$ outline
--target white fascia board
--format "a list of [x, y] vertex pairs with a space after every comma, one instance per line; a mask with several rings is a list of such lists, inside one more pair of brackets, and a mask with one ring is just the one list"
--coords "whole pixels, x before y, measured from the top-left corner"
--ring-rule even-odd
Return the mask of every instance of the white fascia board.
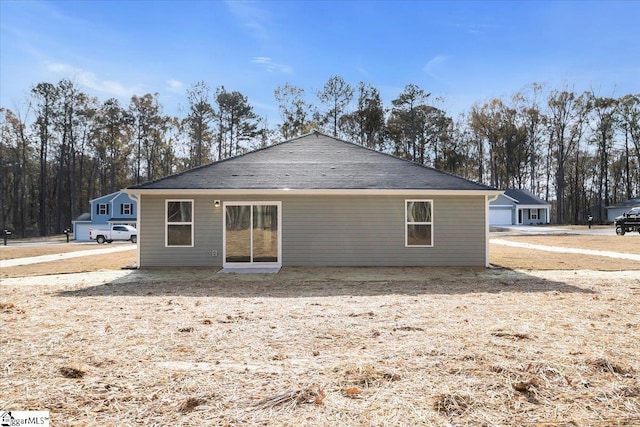
[[513, 202], [517, 204], [518, 202], [519, 201], [505, 194], [502, 194], [502, 196], [508, 199], [513, 201]]
[[180, 194], [181, 196], [188, 195], [259, 195], [428, 195], [451, 196], [496, 196], [502, 194], [502, 190], [432, 190], [410, 189], [126, 189], [122, 190], [128, 194], [151, 195], [173, 195]]
[[518, 205], [517, 208], [520, 209], [545, 209], [550, 208], [550, 204], [538, 204], [536, 205]]
[[106, 200], [107, 203], [111, 201], [112, 201], [113, 197], [114, 197], [121, 191], [118, 191], [105, 195], [89, 200], [89, 203], [103, 199], [107, 199]]

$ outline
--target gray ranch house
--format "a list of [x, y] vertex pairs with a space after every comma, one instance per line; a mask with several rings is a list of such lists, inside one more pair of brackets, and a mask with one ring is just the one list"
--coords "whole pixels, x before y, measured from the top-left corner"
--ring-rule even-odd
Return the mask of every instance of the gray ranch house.
[[198, 266], [232, 268], [278, 268], [282, 266], [488, 266], [489, 202], [503, 192], [493, 188], [316, 132], [231, 158], [219, 161], [123, 190], [138, 200], [138, 264], [140, 268], [159, 266]]
[[615, 222], [615, 218], [627, 212], [635, 207], [640, 207], [640, 198], [632, 198], [625, 201], [612, 205], [606, 207], [607, 215], [607, 220], [610, 222]]
[[490, 225], [494, 226], [507, 225], [528, 225], [549, 224], [551, 204], [536, 196], [528, 190], [518, 189], [506, 189], [504, 193], [490, 203]]

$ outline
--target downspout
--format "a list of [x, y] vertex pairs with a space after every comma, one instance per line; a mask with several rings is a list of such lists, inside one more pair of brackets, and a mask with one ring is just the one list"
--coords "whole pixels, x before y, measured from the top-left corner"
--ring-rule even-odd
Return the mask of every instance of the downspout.
[[131, 193], [127, 193], [131, 199], [136, 200], [136, 228], [138, 229], [137, 244], [137, 259], [136, 263], [139, 270], [141, 266], [140, 262], [141, 258], [140, 253], [140, 237], [141, 239], [140, 230], [141, 219], [140, 212], [140, 199], [139, 194]]
[[499, 194], [494, 195], [487, 195], [485, 205], [485, 246], [486, 244], [485, 253], [485, 266], [487, 269], [490, 265], [489, 258], [489, 243], [490, 221], [490, 209], [489, 207], [491, 202], [497, 200]]

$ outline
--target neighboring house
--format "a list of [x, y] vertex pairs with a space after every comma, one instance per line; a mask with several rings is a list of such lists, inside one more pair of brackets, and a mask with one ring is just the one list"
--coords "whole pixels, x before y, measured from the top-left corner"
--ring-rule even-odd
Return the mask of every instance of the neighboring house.
[[609, 222], [614, 222], [616, 217], [621, 215], [629, 210], [634, 207], [640, 207], [640, 198], [631, 198], [629, 200], [612, 205], [605, 208], [607, 211], [607, 218]]
[[253, 268], [258, 267], [307, 266], [488, 266], [488, 225], [489, 199], [503, 193], [493, 188], [316, 132], [242, 155], [206, 165], [154, 181], [130, 187], [124, 191], [137, 196], [139, 211], [138, 264], [141, 268], [156, 266], [212, 266]]
[[490, 203], [490, 223], [492, 226], [505, 225], [523, 225], [546, 224], [550, 223], [550, 204], [527, 190], [513, 189], [508, 189], [495, 200]]
[[136, 227], [137, 223], [137, 202], [126, 193], [120, 191], [90, 200], [91, 209], [91, 213], [84, 213], [73, 221], [73, 227], [74, 239], [77, 241], [89, 241], [89, 229], [94, 228], [105, 228], [114, 225], [126, 224]]

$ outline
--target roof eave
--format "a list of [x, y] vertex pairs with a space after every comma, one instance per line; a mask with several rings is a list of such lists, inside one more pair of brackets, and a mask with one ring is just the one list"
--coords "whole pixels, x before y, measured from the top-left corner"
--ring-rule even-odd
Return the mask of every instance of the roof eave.
[[461, 195], [498, 195], [503, 193], [502, 190], [485, 189], [469, 190], [441, 189], [291, 189], [287, 188], [275, 189], [186, 189], [124, 189], [123, 191], [128, 194], [152, 195], [173, 195], [178, 194], [183, 195], [187, 194], [194, 195], [283, 195], [396, 195], [409, 194], [450, 195], [454, 196]]

